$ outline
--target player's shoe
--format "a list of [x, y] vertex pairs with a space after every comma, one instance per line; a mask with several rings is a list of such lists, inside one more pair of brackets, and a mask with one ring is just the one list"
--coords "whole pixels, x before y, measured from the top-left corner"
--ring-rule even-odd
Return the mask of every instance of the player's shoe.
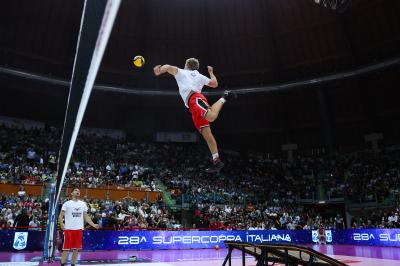
[[212, 165], [208, 168], [206, 170], [207, 173], [216, 173], [220, 171], [224, 166], [224, 163], [222, 161], [218, 159], [219, 160], [215, 160]]
[[237, 98], [238, 97], [236, 92], [228, 90], [225, 90], [223, 95], [222, 97], [227, 101], [229, 101]]

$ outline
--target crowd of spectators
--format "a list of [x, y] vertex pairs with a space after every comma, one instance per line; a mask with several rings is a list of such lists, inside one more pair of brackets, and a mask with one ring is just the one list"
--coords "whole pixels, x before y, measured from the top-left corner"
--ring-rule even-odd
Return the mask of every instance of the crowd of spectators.
[[[159, 178], [169, 187], [173, 197], [179, 202], [200, 203], [235, 203], [276, 198], [284, 198], [291, 200], [298, 198], [315, 198], [316, 186], [322, 184], [326, 192], [327, 198], [341, 198], [346, 197], [354, 201], [382, 201], [400, 185], [400, 152], [396, 151], [375, 153], [367, 151], [343, 155], [336, 154], [325, 156], [296, 157], [291, 161], [259, 154], [221, 153], [227, 166], [219, 177], [209, 176], [202, 171], [209, 162], [209, 155], [205, 146], [196, 144], [171, 144], [137, 143], [105, 136], [79, 135], [67, 175], [67, 184], [82, 187], [95, 188], [113, 185], [123, 187], [136, 187], [147, 190], [157, 190], [155, 179]], [[0, 125], [0, 183], [10, 182], [17, 184], [35, 184], [51, 180], [55, 174], [59, 142], [61, 131], [54, 128], [34, 129], [9, 128]]]
[[[209, 182], [210, 177], [202, 171], [209, 162], [209, 155], [204, 145], [194, 144], [170, 144], [140, 143], [130, 142], [123, 139], [116, 139], [105, 136], [80, 135], [76, 143], [73, 155], [66, 179], [69, 185], [74, 185], [84, 188], [97, 188], [112, 185], [122, 187], [137, 187], [148, 190], [157, 190], [155, 179], [159, 178], [170, 188], [173, 195], [179, 202], [184, 194], [184, 200], [190, 202], [243, 202], [247, 199], [253, 201], [257, 197], [286, 197], [293, 198], [298, 195], [310, 196], [315, 189], [315, 181], [311, 176], [311, 172], [306, 165], [292, 164], [279, 160], [269, 160], [262, 156], [258, 157], [250, 155], [233, 154], [225, 157], [226, 171], [218, 177], [211, 177], [214, 182]], [[60, 131], [54, 128], [34, 129], [8, 128], [0, 125], [0, 179], [2, 183], [9, 182], [16, 184], [36, 184], [51, 180], [55, 175], [57, 152], [59, 147]]]
[[378, 228], [382, 229], [393, 228], [400, 228], [399, 207], [394, 210], [375, 210], [371, 212], [364, 213], [361, 217], [351, 219], [351, 228], [356, 229], [367, 229]]
[[[225, 205], [198, 203], [194, 211], [191, 230], [262, 230], [266, 229], [275, 230], [288, 230], [317, 229], [320, 225], [327, 229], [342, 229], [346, 228], [344, 217], [339, 213], [330, 216], [322, 215], [311, 208], [306, 208], [302, 205], [292, 202], [283, 201], [278, 203], [272, 202], [266, 202], [257, 205], [249, 204], [245, 206], [225, 204]], [[179, 215], [166, 208], [162, 201], [152, 203], [145, 200], [139, 201], [127, 198], [116, 201], [111, 200], [83, 199], [87, 204], [89, 216], [91, 215], [94, 222], [99, 224], [103, 230], [120, 230], [179, 229], [183, 227], [179, 219]], [[29, 230], [44, 230], [47, 220], [48, 200], [21, 194], [13, 195], [4, 195], [0, 196], [0, 229], [11, 228], [29, 228]], [[350, 227], [354, 229], [387, 228], [400, 228], [399, 208], [390, 210], [379, 210], [363, 213], [358, 217], [351, 220]]]
[[317, 169], [318, 180], [323, 184], [327, 194], [327, 198], [346, 198], [354, 203], [369, 202], [383, 202], [388, 196], [392, 195], [398, 191], [400, 184], [400, 149], [386, 149], [379, 152], [374, 152], [370, 150], [361, 151], [353, 153], [341, 154], [332, 154], [328, 156], [318, 158], [318, 165], [314, 165], [313, 169]]
[[264, 202], [266, 203], [255, 205], [247, 205], [246, 207], [225, 205], [218, 206], [213, 204], [198, 204], [194, 216], [193, 227], [198, 228], [208, 228], [224, 230], [262, 230], [266, 229], [271, 230], [297, 230], [316, 229], [321, 225], [327, 229], [341, 229], [345, 228], [345, 223], [344, 219], [339, 213], [335, 216], [323, 217], [312, 209], [308, 209], [301, 205], [294, 203], [284, 202], [276, 203]]
[[178, 171], [174, 171], [174, 163], [167, 165], [167, 170], [160, 175], [161, 180], [171, 188], [172, 195], [178, 202], [195, 203], [215, 203], [219, 204], [228, 203], [244, 203], [251, 202], [256, 203], [265, 199], [285, 199], [292, 203], [297, 197], [305, 198], [312, 198], [316, 185], [316, 181], [312, 174], [312, 170], [305, 164], [300, 161], [290, 162], [278, 159], [269, 159], [262, 155], [256, 155], [250, 154], [244, 155], [235, 153], [223, 154], [224, 161], [227, 166], [221, 174], [217, 176], [210, 176], [200, 170], [207, 163], [208, 157], [207, 151], [203, 152], [204, 156], [195, 156], [199, 159], [195, 161], [190, 150], [185, 153], [184, 148], [172, 157], [178, 156], [183, 153], [182, 160], [185, 158], [190, 158], [191, 162], [187, 168], [183, 167]]
[[[136, 144], [105, 136], [85, 135], [80, 135], [76, 143], [70, 166], [67, 173], [67, 185], [91, 188], [97, 188], [107, 186], [135, 187], [146, 190], [156, 191], [154, 175], [148, 174], [145, 168], [137, 162], [147, 162], [147, 151], [149, 147], [144, 144]], [[0, 183], [29, 184], [37, 184], [51, 181], [56, 174], [56, 169], [58, 150], [60, 146], [61, 131], [52, 127], [43, 129], [35, 128], [30, 129], [16, 128], [10, 128], [0, 124]]]
[[34, 197], [27, 195], [23, 193], [15, 194], [10, 195], [0, 194], [0, 229], [13, 227], [24, 228], [28, 228], [28, 227], [32, 230], [40, 230], [45, 227], [47, 220], [48, 203], [48, 199], [44, 199], [44, 200], [39, 197]]
[[399, 191], [398, 190], [400, 185], [400, 151], [398, 150], [390, 151], [377, 153], [367, 152], [358, 153], [349, 158], [345, 174], [346, 195], [353, 201], [363, 201], [361, 202], [372, 201], [383, 202], [388, 196]]
[[[378, 153], [367, 151], [348, 154], [315, 155], [307, 157], [295, 157], [292, 161], [263, 154], [222, 151], [222, 157], [226, 165], [225, 169], [218, 175], [208, 175], [203, 170], [209, 163], [209, 154], [205, 145], [193, 144], [171, 144], [136, 142], [131, 142], [124, 139], [92, 135], [80, 135], [77, 141], [66, 179], [68, 184], [84, 188], [97, 188], [109, 186], [128, 187], [136, 187], [143, 190], [154, 191], [159, 189], [156, 185], [157, 178], [165, 185], [178, 204], [187, 203], [197, 207], [193, 222], [194, 227], [253, 229], [261, 228], [282, 229], [316, 228], [320, 223], [329, 228], [337, 228], [340, 221], [334, 216], [322, 219], [320, 215], [303, 210], [298, 203], [298, 199], [315, 199], [318, 186], [325, 190], [327, 198], [345, 198], [354, 202], [383, 201], [398, 190], [400, 178], [400, 152], [395, 150], [385, 150]], [[32, 129], [12, 128], [1, 125], [0, 130], [0, 183], [33, 184], [50, 182], [54, 178], [61, 131], [55, 128]], [[88, 198], [93, 218], [106, 224], [102, 226], [120, 228], [179, 227], [179, 223], [170, 211], [147, 202], [136, 202], [125, 199], [120, 202], [98, 201], [94, 203]], [[41, 209], [44, 204], [41, 199], [16, 194], [10, 204], [3, 195], [0, 226], [10, 225], [22, 211], [36, 224], [41, 225], [48, 209]], [[383, 220], [372, 219], [364, 219], [353, 221], [352, 226], [365, 228], [369, 226], [397, 226], [391, 215], [382, 214]], [[40, 216], [33, 213], [37, 208], [41, 210]], [[116, 206], [120, 206], [123, 211], [115, 212]]]
[[116, 230], [154, 229], [163, 229], [180, 228], [181, 226], [180, 222], [171, 211], [159, 202], [152, 203], [145, 200], [141, 201], [137, 201], [130, 198], [125, 198], [118, 201], [106, 200], [96, 200], [90, 199], [87, 201], [89, 214], [92, 215], [93, 221], [99, 224], [103, 229]]
[[[141, 201], [137, 201], [130, 198], [125, 198], [118, 201], [108, 200], [82, 199], [87, 203], [88, 209], [88, 214], [91, 215], [94, 222], [99, 224], [105, 230], [130, 230], [152, 228], [160, 229], [175, 228], [181, 228], [180, 222], [171, 211], [166, 208], [159, 202], [152, 203], [145, 200]], [[26, 195], [0, 195], [0, 229], [11, 228], [35, 230], [44, 230], [46, 225], [48, 212], [48, 199], [43, 199]]]

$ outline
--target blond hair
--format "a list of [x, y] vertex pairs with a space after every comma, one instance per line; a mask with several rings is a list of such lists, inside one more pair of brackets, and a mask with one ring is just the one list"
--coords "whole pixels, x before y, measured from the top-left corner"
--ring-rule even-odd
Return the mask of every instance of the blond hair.
[[198, 70], [199, 68], [199, 63], [198, 59], [194, 58], [190, 58], [186, 60], [186, 64], [185, 65], [188, 69], [193, 70]]

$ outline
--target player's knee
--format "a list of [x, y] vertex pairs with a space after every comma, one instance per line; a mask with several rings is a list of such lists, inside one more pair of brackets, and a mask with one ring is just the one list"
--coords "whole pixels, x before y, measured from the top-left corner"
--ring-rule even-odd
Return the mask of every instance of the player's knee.
[[208, 127], [204, 128], [201, 130], [201, 132], [202, 136], [206, 139], [210, 137], [210, 133], [207, 129]]
[[211, 116], [208, 116], [206, 117], [207, 121], [212, 122], [214, 122], [216, 118], [210, 115]]
[[206, 117], [206, 120], [210, 122], [214, 122], [217, 119], [218, 115], [210, 109], [209, 109], [207, 113], [205, 119]]

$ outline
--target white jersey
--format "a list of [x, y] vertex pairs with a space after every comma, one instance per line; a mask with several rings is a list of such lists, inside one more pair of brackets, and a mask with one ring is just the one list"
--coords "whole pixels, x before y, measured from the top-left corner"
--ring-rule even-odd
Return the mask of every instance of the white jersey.
[[180, 69], [178, 67], [178, 71], [176, 75], [174, 76], [177, 82], [179, 88], [179, 92], [185, 104], [185, 106], [189, 108], [188, 103], [189, 98], [188, 100], [189, 94], [190, 96], [192, 92], [196, 92], [201, 93], [203, 86], [209, 84], [210, 80], [209, 78], [201, 74], [196, 70], [192, 70]]
[[69, 200], [62, 205], [62, 209], [60, 209], [66, 213], [64, 213], [65, 221], [65, 229], [68, 230], [76, 230], [83, 229], [84, 227], [84, 219], [83, 214], [88, 211], [88, 207], [87, 207], [86, 203], [80, 200], [76, 201], [72, 200]]

